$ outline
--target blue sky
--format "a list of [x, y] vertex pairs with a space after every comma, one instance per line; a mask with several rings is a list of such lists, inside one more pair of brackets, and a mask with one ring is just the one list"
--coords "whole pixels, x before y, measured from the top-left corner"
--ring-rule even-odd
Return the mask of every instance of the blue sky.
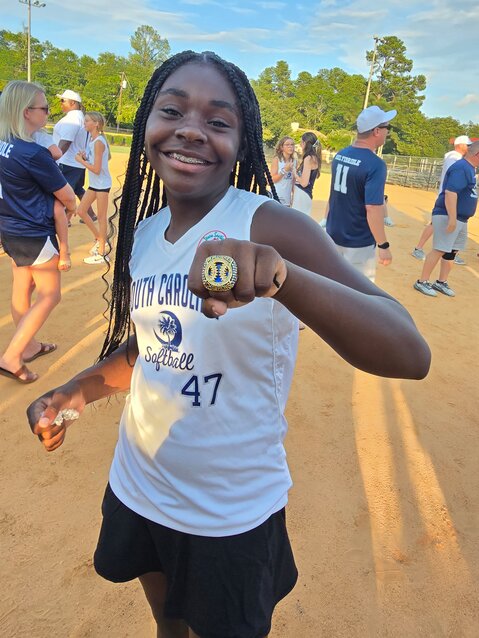
[[[469, 0], [432, 0], [421, 3], [415, 0], [312, 0], [301, 2], [286, 0], [175, 0], [78, 0], [72, 4], [61, 0], [45, 0], [46, 8], [32, 8], [32, 34], [40, 40], [49, 40], [58, 48], [70, 48], [78, 54], [97, 55], [104, 50], [123, 55], [129, 52], [129, 37], [140, 24], [149, 24], [168, 40], [174, 53], [187, 48], [197, 50], [212, 50], [240, 66], [250, 78], [256, 78], [263, 69], [282, 59], [288, 61], [294, 78], [302, 69], [316, 74], [317, 69], [338, 66], [351, 73], [368, 74], [364, 51], [373, 47], [373, 36], [396, 35], [406, 43], [407, 55], [414, 60], [413, 72], [426, 74], [427, 81], [426, 99], [422, 110], [429, 117], [452, 116], [463, 122], [479, 122], [479, 66], [475, 53], [479, 20], [479, 4]], [[27, 7], [14, 0], [0, 0], [3, 28], [17, 32], [27, 20]]]

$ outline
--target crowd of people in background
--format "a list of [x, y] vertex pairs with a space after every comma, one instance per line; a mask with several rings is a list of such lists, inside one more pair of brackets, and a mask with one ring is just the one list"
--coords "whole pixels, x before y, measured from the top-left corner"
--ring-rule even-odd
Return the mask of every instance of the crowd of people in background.
[[[68, 232], [72, 217], [78, 213], [92, 231], [94, 242], [90, 255], [83, 260], [88, 264], [105, 264], [108, 259], [109, 244], [107, 240], [108, 196], [111, 186], [111, 178], [108, 167], [110, 155], [108, 143], [103, 135], [104, 119], [98, 112], [84, 113], [80, 95], [69, 89], [58, 95], [64, 115], [55, 125], [51, 135], [45, 129], [50, 109], [43, 89], [39, 84], [14, 80], [6, 86], [0, 97], [0, 238], [3, 251], [10, 257], [13, 276], [11, 310], [16, 329], [10, 342], [0, 357], [0, 374], [22, 383], [37, 381], [38, 375], [27, 368], [26, 364], [41, 356], [55, 352], [57, 344], [37, 341], [36, 335], [60, 299], [60, 273], [71, 268]], [[89, 177], [88, 191], [84, 189], [86, 169]], [[98, 217], [90, 206], [96, 199]], [[77, 198], [81, 200], [77, 210]]]
[[[105, 120], [97, 111], [85, 111], [80, 94], [70, 89], [57, 94], [63, 114], [50, 135], [45, 129], [49, 110], [43, 90], [39, 85], [18, 81], [8, 84], [0, 101], [0, 138], [5, 146], [0, 158], [0, 180], [4, 193], [0, 200], [0, 230], [3, 249], [11, 258], [13, 276], [12, 315], [17, 331], [0, 359], [0, 373], [25, 383], [35, 381], [38, 377], [24, 366], [37, 357], [54, 351], [57, 345], [38, 342], [35, 335], [59, 300], [60, 279], [52, 270], [66, 271], [72, 268], [67, 230], [76, 214], [92, 233], [93, 245], [83, 260], [86, 264], [106, 265], [111, 248], [107, 235], [109, 195], [112, 183], [108, 165], [111, 154], [104, 132]], [[396, 111], [386, 111], [371, 105], [359, 114], [356, 122], [357, 136], [353, 143], [336, 154], [331, 165], [331, 187], [324, 218], [320, 222], [342, 256], [373, 282], [377, 263], [388, 265], [393, 260], [385, 227], [394, 226], [387, 210], [386, 165], [376, 152], [384, 143]], [[412, 254], [416, 259], [425, 259], [423, 270], [413, 288], [428, 296], [456, 295], [447, 282], [452, 265], [465, 263], [457, 252], [464, 248], [467, 235], [467, 220], [474, 214], [477, 201], [475, 174], [478, 158], [476, 147], [466, 135], [459, 135], [454, 142], [454, 150], [445, 154], [438, 195], [432, 216]], [[311, 215], [314, 184], [321, 174], [321, 144], [315, 132], [304, 132], [297, 147], [292, 136], [285, 135], [277, 143], [270, 169], [272, 183], [270, 194], [285, 206]], [[439, 260], [441, 265], [437, 280], [431, 283], [428, 279]], [[423, 248], [434, 232], [433, 249], [426, 257]], [[89, 185], [85, 191], [86, 173]], [[96, 202], [96, 215], [91, 206]]]

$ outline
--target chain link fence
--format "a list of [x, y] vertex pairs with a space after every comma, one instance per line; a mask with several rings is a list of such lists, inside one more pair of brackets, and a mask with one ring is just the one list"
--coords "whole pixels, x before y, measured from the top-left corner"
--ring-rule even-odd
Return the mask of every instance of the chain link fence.
[[386, 162], [388, 170], [387, 179], [387, 183], [428, 190], [437, 190], [439, 185], [443, 162], [443, 158], [429, 158], [408, 156], [390, 155], [383, 155], [382, 158]]

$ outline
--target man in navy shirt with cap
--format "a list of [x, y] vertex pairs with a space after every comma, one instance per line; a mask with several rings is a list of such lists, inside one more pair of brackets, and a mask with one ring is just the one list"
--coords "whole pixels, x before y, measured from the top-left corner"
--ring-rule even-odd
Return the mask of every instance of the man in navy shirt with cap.
[[341, 254], [354, 266], [374, 282], [376, 267], [376, 243], [379, 250], [378, 261], [384, 265], [388, 265], [392, 259], [384, 227], [385, 208], [384, 201], [384, 191], [387, 171], [385, 162], [375, 154], [377, 149], [384, 144], [388, 133], [389, 123], [398, 113], [394, 110], [386, 112], [376, 106], [372, 106], [363, 110], [357, 119], [357, 138], [353, 144], [338, 152], [333, 160], [331, 186], [326, 230], [332, 238]]

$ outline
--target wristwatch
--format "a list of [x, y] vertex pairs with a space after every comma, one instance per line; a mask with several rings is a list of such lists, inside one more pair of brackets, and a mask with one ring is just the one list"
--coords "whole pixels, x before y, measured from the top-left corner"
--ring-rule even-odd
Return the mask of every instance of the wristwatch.
[[390, 247], [390, 243], [387, 241], [381, 244], [378, 244], [378, 248], [381, 249], [388, 249]]

